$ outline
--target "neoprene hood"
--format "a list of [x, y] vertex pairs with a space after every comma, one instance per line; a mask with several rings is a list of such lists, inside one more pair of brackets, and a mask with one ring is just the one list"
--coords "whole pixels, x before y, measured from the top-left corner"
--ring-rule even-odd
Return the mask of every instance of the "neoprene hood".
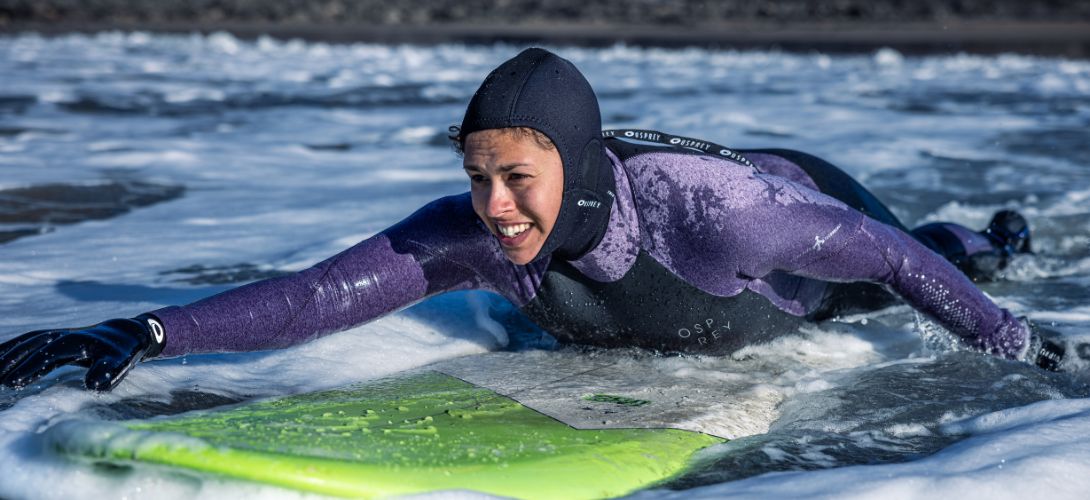
[[564, 169], [564, 193], [557, 221], [534, 261], [553, 255], [566, 260], [575, 260], [592, 250], [604, 236], [613, 202], [615, 185], [611, 162], [606, 155], [601, 133], [601, 117], [597, 99], [589, 83], [572, 63], [544, 49], [530, 48], [502, 64], [491, 72], [471, 99], [460, 128], [461, 138], [480, 130], [514, 127], [529, 127], [541, 132], [550, 138], [558, 150]]

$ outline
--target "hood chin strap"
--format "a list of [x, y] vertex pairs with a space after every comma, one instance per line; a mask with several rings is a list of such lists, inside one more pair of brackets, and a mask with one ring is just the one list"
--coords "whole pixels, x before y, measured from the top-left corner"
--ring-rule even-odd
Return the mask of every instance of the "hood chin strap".
[[607, 231], [614, 198], [615, 182], [612, 165], [605, 153], [604, 147], [601, 140], [594, 140], [587, 144], [581, 159], [582, 165], [578, 172], [586, 178], [579, 180], [576, 187], [565, 190], [561, 212], [552, 232], [549, 236], [535, 260], [539, 260], [550, 255], [569, 261], [579, 259], [597, 247]]

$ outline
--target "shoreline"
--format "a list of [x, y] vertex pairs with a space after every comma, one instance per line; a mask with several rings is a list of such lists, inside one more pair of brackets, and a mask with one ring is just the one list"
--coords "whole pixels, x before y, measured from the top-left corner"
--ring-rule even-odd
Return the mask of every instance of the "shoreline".
[[242, 39], [255, 39], [262, 36], [334, 43], [368, 43], [430, 45], [443, 43], [486, 44], [505, 42], [518, 44], [541, 43], [553, 45], [604, 46], [622, 44], [645, 47], [692, 47], [733, 49], [776, 49], [792, 52], [819, 52], [842, 53], [868, 52], [887, 47], [909, 54], [927, 54], [962, 52], [978, 54], [1012, 53], [1090, 59], [1090, 22], [968, 21], [905, 23], [815, 22], [810, 23], [728, 22], [697, 24], [690, 26], [542, 23], [499, 26], [476, 23], [457, 23], [414, 25], [386, 25], [310, 23], [225, 22], [102, 22], [8, 23], [0, 25], [0, 37], [33, 32], [49, 37], [75, 33], [90, 34], [113, 31], [175, 34], [228, 32]]

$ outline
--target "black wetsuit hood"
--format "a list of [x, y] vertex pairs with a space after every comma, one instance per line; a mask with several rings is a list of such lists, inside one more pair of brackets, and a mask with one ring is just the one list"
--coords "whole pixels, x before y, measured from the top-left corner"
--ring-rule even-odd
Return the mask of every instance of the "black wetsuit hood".
[[597, 99], [589, 83], [572, 63], [544, 49], [530, 48], [502, 64], [490, 73], [470, 101], [460, 129], [462, 139], [474, 131], [511, 127], [529, 127], [544, 133], [556, 146], [564, 167], [564, 193], [557, 221], [534, 261], [554, 255], [566, 260], [577, 259], [593, 249], [604, 236], [613, 202], [615, 182], [610, 161], [606, 155], [601, 132], [601, 118]]

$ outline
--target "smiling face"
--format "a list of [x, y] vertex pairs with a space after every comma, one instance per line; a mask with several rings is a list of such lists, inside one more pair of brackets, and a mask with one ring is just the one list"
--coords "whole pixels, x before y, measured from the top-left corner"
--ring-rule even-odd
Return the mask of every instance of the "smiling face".
[[463, 166], [470, 179], [472, 202], [475, 212], [499, 241], [507, 258], [516, 264], [526, 265], [538, 254], [557, 220], [563, 196], [563, 167], [561, 159], [555, 148], [542, 147], [531, 135], [518, 133], [512, 129], [490, 129], [470, 133], [465, 140]]

